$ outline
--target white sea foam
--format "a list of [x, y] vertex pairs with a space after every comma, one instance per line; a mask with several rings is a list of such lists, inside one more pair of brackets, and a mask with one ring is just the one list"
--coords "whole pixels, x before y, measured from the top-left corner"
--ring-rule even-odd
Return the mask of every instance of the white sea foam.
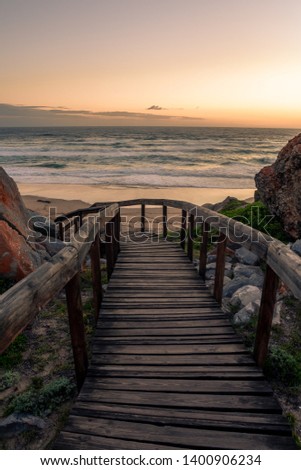
[[90, 184], [144, 186], [160, 186], [244, 188], [254, 186], [254, 175], [263, 166], [273, 162], [282, 146], [292, 137], [297, 134], [299, 130], [267, 129], [180, 128], [51, 128], [17, 129], [1, 128], [0, 133], [0, 163], [17, 182], [35, 183]]

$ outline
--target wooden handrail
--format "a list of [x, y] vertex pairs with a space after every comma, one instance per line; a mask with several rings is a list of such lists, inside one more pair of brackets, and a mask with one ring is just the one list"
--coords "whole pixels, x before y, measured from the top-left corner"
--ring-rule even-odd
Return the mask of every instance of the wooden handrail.
[[[161, 206], [163, 210], [163, 236], [167, 236], [167, 208], [181, 209], [181, 245], [184, 249], [187, 241], [188, 256], [193, 261], [193, 245], [192, 240], [195, 224], [203, 224], [203, 238], [200, 248], [200, 262], [199, 273], [201, 277], [205, 278], [208, 239], [210, 228], [216, 228], [219, 232], [219, 242], [217, 250], [216, 273], [214, 295], [217, 301], [221, 303], [225, 262], [225, 251], [227, 240], [241, 243], [267, 263], [266, 277], [263, 289], [254, 353], [256, 361], [260, 366], [264, 362], [267, 351], [278, 278], [284, 282], [297, 298], [301, 301], [301, 258], [279, 241], [242, 223], [204, 207], [187, 202], [165, 199], [135, 199], [116, 202], [97, 203], [89, 208], [76, 210], [56, 219], [61, 237], [64, 238], [65, 231], [75, 226], [73, 238], [60, 252], [34, 272], [18, 283], [0, 297], [0, 353], [4, 351], [14, 339], [34, 318], [37, 312], [66, 286], [68, 301], [69, 320], [80, 324], [77, 332], [82, 329], [80, 318], [81, 304], [79, 292], [71, 293], [72, 289], [79, 289], [78, 274], [89, 251], [92, 261], [95, 318], [99, 309], [101, 298], [99, 255], [99, 234], [102, 229], [106, 234], [106, 251], [108, 275], [112, 274], [119, 250], [120, 222], [120, 207], [141, 205], [142, 232], [145, 227], [146, 206]], [[84, 338], [72, 337], [72, 343], [77, 351], [81, 351], [78, 358], [74, 353], [79, 388], [82, 383], [86, 360], [85, 343]]]
[[[182, 238], [186, 230], [186, 217], [189, 221], [187, 241], [188, 245], [188, 257], [193, 261], [193, 247], [192, 238], [195, 224], [201, 223], [203, 227], [203, 242], [200, 247], [200, 257], [199, 274], [205, 280], [208, 234], [210, 228], [217, 228], [220, 234], [219, 243], [217, 251], [216, 274], [214, 289], [214, 297], [220, 304], [222, 297], [224, 268], [225, 264], [225, 251], [227, 240], [241, 244], [257, 255], [260, 259], [266, 262], [271, 279], [276, 277], [282, 280], [298, 299], [301, 300], [301, 258], [290, 250], [286, 245], [268, 235], [238, 221], [211, 210], [205, 207], [182, 201], [163, 199], [136, 199], [132, 200], [119, 201], [119, 207], [141, 205], [144, 218], [146, 205], [157, 206], [163, 206], [163, 221], [168, 207], [182, 209], [180, 244], [184, 249], [186, 241]], [[267, 319], [273, 310], [276, 298], [269, 290], [272, 281], [265, 283], [263, 290], [256, 337], [254, 355], [256, 361], [261, 367], [265, 359], [268, 347], [271, 326], [271, 322]], [[101, 204], [95, 203], [89, 210], [95, 210]], [[163, 237], [166, 233], [167, 225], [163, 224]], [[105, 205], [110, 203], [102, 203]]]
[[80, 317], [82, 315], [81, 308], [80, 292], [72, 292], [79, 289], [78, 275], [86, 257], [99, 235], [100, 228], [108, 221], [114, 219], [118, 210], [118, 204], [112, 204], [104, 209], [94, 217], [86, 220], [69, 244], [39, 268], [0, 296], [0, 353], [4, 351], [15, 338], [35, 317], [38, 311], [51, 300], [66, 286], [69, 320], [76, 328], [72, 327], [71, 333], [77, 380], [79, 388], [83, 382], [83, 369], [86, 363], [86, 355], [82, 324]]

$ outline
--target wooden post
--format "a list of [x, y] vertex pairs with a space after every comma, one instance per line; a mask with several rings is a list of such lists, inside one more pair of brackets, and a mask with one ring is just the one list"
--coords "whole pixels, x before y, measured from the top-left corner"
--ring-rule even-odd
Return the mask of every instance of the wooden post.
[[255, 342], [254, 353], [255, 361], [259, 367], [263, 367], [268, 351], [268, 347], [275, 303], [276, 303], [276, 296], [278, 287], [279, 279], [277, 275], [268, 264], [266, 270], [259, 312], [257, 329]]
[[180, 239], [180, 245], [183, 250], [185, 250], [186, 232], [187, 213], [186, 210], [182, 210], [181, 222]]
[[114, 265], [115, 265], [118, 255], [118, 236], [117, 234], [118, 230], [118, 226], [117, 215], [112, 219], [113, 227], [113, 243], [114, 261]]
[[194, 215], [192, 214], [189, 215], [188, 232], [188, 238], [187, 253], [188, 257], [192, 262], [193, 260], [193, 240], [194, 222]]
[[88, 358], [85, 337], [85, 330], [84, 326], [82, 305], [80, 289], [80, 275], [78, 272], [66, 285], [66, 296], [70, 331], [75, 367], [75, 371], [78, 390], [80, 390], [83, 384], [86, 375], [88, 364]]
[[62, 221], [60, 221], [59, 224], [59, 239], [63, 241], [64, 241], [64, 235], [65, 233], [64, 229], [64, 225]]
[[167, 206], [165, 205], [163, 205], [163, 238], [166, 239], [167, 237]]
[[116, 229], [115, 236], [116, 234], [117, 252], [117, 257], [120, 250], [120, 238], [121, 222], [120, 213], [120, 209], [119, 209], [116, 216]]
[[74, 221], [74, 233], [77, 233], [80, 227], [80, 220], [79, 216], [75, 216]]
[[145, 204], [141, 204], [141, 232], [144, 233], [145, 231]]
[[216, 266], [215, 277], [214, 292], [214, 296], [216, 300], [220, 305], [222, 301], [223, 287], [225, 265], [225, 256], [226, 252], [227, 238], [224, 233], [220, 233], [218, 240], [217, 251]]
[[108, 222], [105, 226], [105, 231], [106, 249], [106, 253], [107, 269], [108, 279], [110, 279], [113, 272], [114, 266], [114, 247], [113, 243], [114, 237], [113, 223], [112, 222]]
[[98, 233], [95, 240], [90, 249], [91, 265], [92, 276], [93, 296], [93, 301], [95, 313], [95, 323], [97, 322], [101, 305], [102, 299], [102, 286], [101, 277], [100, 254], [100, 241]]
[[210, 228], [209, 224], [203, 222], [202, 227], [202, 241], [200, 247], [199, 268], [199, 274], [202, 279], [205, 280], [207, 258], [208, 240]]

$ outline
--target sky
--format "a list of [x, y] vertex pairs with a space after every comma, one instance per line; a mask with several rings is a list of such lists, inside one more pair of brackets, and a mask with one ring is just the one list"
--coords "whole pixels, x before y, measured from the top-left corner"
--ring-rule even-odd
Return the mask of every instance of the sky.
[[301, 128], [301, 26], [301, 0], [145, 0], [0, 0], [0, 126], [89, 125], [148, 125], [203, 126], [282, 127]]

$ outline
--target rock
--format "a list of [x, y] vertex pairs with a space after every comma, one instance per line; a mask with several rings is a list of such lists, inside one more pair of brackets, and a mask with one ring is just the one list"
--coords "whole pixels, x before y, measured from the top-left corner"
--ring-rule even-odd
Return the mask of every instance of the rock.
[[288, 143], [280, 152], [275, 162], [270, 166], [263, 167], [255, 177], [255, 182], [260, 198], [273, 214], [279, 217], [283, 223], [284, 229], [294, 239], [301, 238], [301, 187], [300, 183], [301, 179], [301, 133], [288, 142]]
[[226, 284], [223, 290], [223, 297], [232, 297], [233, 294], [240, 288], [246, 285], [248, 281], [248, 279], [247, 278], [243, 278], [235, 279], [235, 278]]
[[42, 419], [32, 415], [18, 413], [14, 413], [5, 418], [0, 420], [0, 434], [3, 439], [11, 438], [25, 431], [36, 429], [43, 430], [46, 426], [46, 422]]
[[234, 208], [247, 206], [247, 202], [243, 201], [231, 196], [226, 197], [223, 201], [213, 204], [204, 204], [204, 207], [208, 208], [214, 211], [219, 212], [225, 209], [233, 207]]
[[0, 220], [5, 221], [11, 228], [17, 232], [22, 236], [26, 238], [28, 236], [28, 232], [27, 223], [29, 218], [29, 214], [24, 204], [20, 194], [17, 186], [13, 179], [9, 177], [2, 167], [0, 167]]
[[49, 240], [44, 240], [46, 241], [41, 242], [41, 244], [45, 249], [47, 253], [51, 256], [54, 256], [66, 246], [64, 242], [59, 240], [60, 239], [54, 239], [50, 238]]
[[42, 258], [40, 254], [30, 247], [22, 235], [21, 235], [13, 229], [4, 221], [0, 221], [0, 244], [1, 248], [0, 261], [0, 273], [3, 278], [19, 281], [40, 266], [42, 262]]
[[49, 258], [45, 249], [41, 244], [37, 243], [38, 237], [37, 233], [29, 229], [28, 222], [30, 217], [30, 213], [25, 207], [17, 186], [13, 180], [6, 173], [0, 166], [0, 244], [1, 248], [0, 257], [0, 269], [1, 277], [16, 281], [20, 280], [40, 266], [44, 260]]
[[264, 282], [264, 277], [263, 275], [259, 275], [255, 273], [249, 278], [248, 279], [248, 284], [251, 285], [256, 286], [262, 289]]
[[236, 264], [233, 269], [234, 277], [237, 276], [243, 276], [249, 278], [255, 274], [263, 276], [263, 272], [259, 266], [251, 266], [243, 264]]
[[[206, 265], [206, 269], [209, 270], [213, 270], [211, 269], [215, 270], [216, 266], [216, 263], [210, 263]], [[225, 270], [229, 270], [229, 272], [232, 268], [232, 267], [231, 263], [226, 262], [225, 265]]]
[[257, 300], [253, 302], [250, 302], [235, 314], [233, 318], [233, 321], [235, 325], [245, 324], [249, 322], [253, 316], [258, 314], [260, 305], [260, 302], [261, 301]]
[[237, 290], [233, 295], [231, 298], [230, 303], [233, 307], [241, 308], [247, 305], [251, 302], [253, 302], [260, 301], [261, 297], [261, 291], [258, 287], [250, 285], [245, 285]]
[[281, 299], [280, 301], [276, 302], [275, 306], [274, 307], [273, 317], [272, 324], [275, 325], [280, 324], [281, 322], [281, 313], [284, 303]]
[[205, 279], [208, 280], [214, 280], [215, 278], [215, 270], [213, 269], [208, 269], [210, 270], [206, 270]]
[[216, 262], [216, 260], [217, 256], [215, 255], [210, 254], [210, 255], [207, 256], [207, 263], [210, 264]]
[[259, 260], [258, 256], [253, 253], [245, 248], [243, 246], [235, 251], [235, 255], [239, 262], [248, 265], [253, 265], [251, 266], [257, 265], [259, 264]]
[[42, 235], [38, 239], [39, 242], [46, 240], [53, 239], [57, 239], [57, 232], [56, 225], [49, 219], [33, 211], [28, 211], [29, 218], [28, 223], [29, 227], [36, 232], [37, 232]]
[[292, 250], [300, 256], [301, 256], [301, 239], [298, 239], [298, 240], [294, 242], [291, 248]]
[[230, 282], [231, 282], [231, 278], [227, 276], [224, 276], [224, 278], [223, 282], [224, 286]]

